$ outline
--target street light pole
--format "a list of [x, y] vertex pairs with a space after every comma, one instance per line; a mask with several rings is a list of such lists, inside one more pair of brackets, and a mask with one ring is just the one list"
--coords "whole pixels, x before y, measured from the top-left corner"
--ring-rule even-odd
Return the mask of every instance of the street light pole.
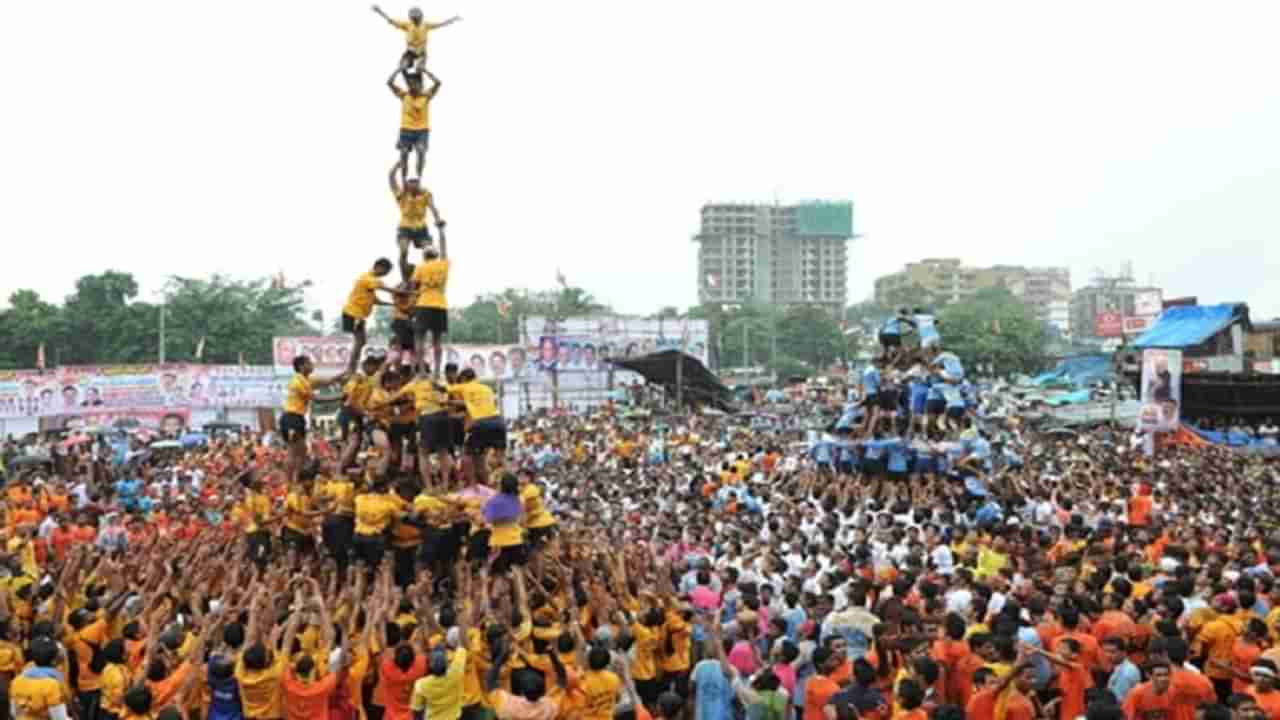
[[167, 295], [163, 295], [160, 309], [159, 326], [159, 364], [165, 364], [166, 358], [166, 330], [165, 326], [167, 303]]

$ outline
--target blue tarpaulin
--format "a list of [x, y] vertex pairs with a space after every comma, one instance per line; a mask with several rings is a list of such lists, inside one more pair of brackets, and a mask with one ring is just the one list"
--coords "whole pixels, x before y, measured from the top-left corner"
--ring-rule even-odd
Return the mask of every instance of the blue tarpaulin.
[[1083, 355], [1063, 359], [1055, 368], [1032, 379], [1032, 385], [1039, 386], [1067, 384], [1077, 387], [1087, 386], [1099, 381], [1109, 381], [1113, 374], [1110, 357], [1105, 355]]
[[1234, 303], [1208, 306], [1177, 306], [1169, 308], [1162, 313], [1153, 327], [1144, 333], [1134, 341], [1133, 346], [1139, 348], [1180, 348], [1199, 344], [1230, 325], [1242, 307]]
[[1203, 430], [1189, 425], [1184, 425], [1185, 428], [1211, 443], [1221, 445], [1238, 448], [1276, 448], [1274, 441], [1268, 441], [1256, 438], [1244, 433], [1226, 431], [1228, 432]]

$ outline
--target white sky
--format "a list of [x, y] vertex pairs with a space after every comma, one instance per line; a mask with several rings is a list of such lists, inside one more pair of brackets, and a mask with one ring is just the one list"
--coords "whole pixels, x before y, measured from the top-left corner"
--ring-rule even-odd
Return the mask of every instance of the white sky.
[[[1114, 270], [1132, 259], [1138, 278], [1208, 302], [1247, 300], [1256, 319], [1280, 315], [1276, 277], [1280, 264], [1280, 42], [1280, 2], [803, 1], [561, 2], [488, 1], [427, 3], [429, 19], [461, 13], [465, 21], [432, 36], [432, 67], [445, 83], [435, 103], [427, 179], [451, 228], [453, 304], [508, 286], [551, 287], [557, 270], [623, 311], [696, 303], [694, 234], [703, 201], [852, 198], [860, 240], [852, 247], [851, 298], [867, 297], [874, 277], [926, 256], [958, 256], [972, 264], [1069, 264], [1077, 288], [1100, 266]], [[378, 256], [393, 254], [396, 211], [384, 185], [398, 125], [398, 104], [383, 86], [402, 49], [401, 37], [359, 2], [75, 2], [0, 3], [0, 57], [4, 110], [0, 136], [0, 237], [9, 260], [0, 295], [25, 286], [59, 300], [81, 274], [112, 268], [134, 272], [151, 298], [166, 274], [264, 275], [278, 270], [317, 283], [309, 298], [331, 314], [339, 308], [352, 279]]]

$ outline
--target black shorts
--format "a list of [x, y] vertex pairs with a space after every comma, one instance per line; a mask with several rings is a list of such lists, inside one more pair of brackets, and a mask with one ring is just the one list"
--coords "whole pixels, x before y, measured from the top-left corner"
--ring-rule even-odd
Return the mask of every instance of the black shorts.
[[413, 325], [411, 320], [402, 318], [398, 318], [393, 320], [391, 324], [392, 341], [396, 347], [403, 351], [409, 351], [413, 350], [415, 342], [414, 337]]
[[297, 439], [305, 439], [307, 432], [307, 425], [306, 418], [298, 414], [289, 412], [285, 412], [280, 416], [279, 425], [279, 429], [283, 439], [287, 442], [292, 442]]
[[449, 421], [451, 435], [453, 447], [457, 449], [462, 449], [465, 445], [467, 432], [466, 431], [465, 418], [461, 416], [450, 416]]
[[666, 671], [664, 674], [664, 681], [667, 691], [672, 692], [683, 698], [688, 698], [690, 690], [690, 672], [688, 669], [679, 671]]
[[893, 334], [879, 333], [879, 341], [882, 347], [887, 348], [900, 347], [902, 342], [901, 335], [897, 334]]
[[413, 318], [415, 332], [421, 334], [431, 333], [437, 336], [448, 334], [448, 310], [440, 308], [415, 308]]
[[417, 429], [419, 436], [419, 449], [428, 454], [452, 450], [453, 445], [451, 419], [445, 411], [433, 414], [420, 416], [417, 422]]
[[505, 422], [501, 417], [480, 420], [472, 425], [466, 439], [466, 449], [473, 454], [481, 454], [486, 450], [491, 449], [505, 451], [507, 447], [507, 434]]
[[413, 438], [417, 433], [417, 428], [415, 424], [411, 423], [396, 423], [391, 425], [388, 431], [388, 439], [394, 445]]
[[482, 564], [487, 561], [490, 551], [489, 541], [491, 532], [487, 529], [482, 529], [469, 535], [467, 549], [467, 556], [468, 560], [474, 567], [478, 567]]
[[430, 129], [417, 130], [407, 129], [402, 128], [399, 132], [396, 148], [404, 153], [411, 150], [417, 150], [420, 152], [427, 152], [429, 145], [429, 141]]
[[501, 548], [490, 569], [492, 574], [504, 574], [511, 568], [524, 566], [527, 561], [527, 546], [522, 543], [517, 545], [508, 546]]
[[959, 420], [965, 415], [965, 408], [961, 407], [946, 407], [946, 414], [949, 419]]
[[313, 554], [315, 551], [315, 544], [314, 540], [311, 536], [286, 527], [281, 530], [281, 541], [284, 548], [294, 550], [301, 554]]
[[942, 399], [930, 399], [926, 401], [925, 409], [927, 413], [931, 415], [942, 415], [946, 410], [946, 402]]
[[432, 239], [428, 228], [424, 226], [420, 228], [415, 228], [399, 227], [397, 233], [398, 238], [409, 239], [415, 248], [422, 248], [432, 244]]
[[355, 333], [357, 330], [364, 331], [366, 327], [366, 319], [358, 319], [346, 313], [342, 313], [342, 331], [348, 333]]
[[527, 533], [527, 537], [528, 545], [535, 548], [540, 547], [546, 543], [556, 535], [557, 531], [557, 525], [554, 524], [537, 528], [528, 528]]
[[647, 707], [656, 707], [658, 699], [662, 692], [663, 688], [663, 681], [657, 677], [647, 679], [635, 679], [636, 690], [643, 704]]
[[386, 540], [383, 534], [373, 535], [364, 535], [356, 533], [353, 538], [353, 548], [356, 559], [372, 567], [380, 564], [386, 549]]
[[362, 435], [364, 428], [364, 417], [360, 412], [348, 407], [344, 407], [339, 410], [337, 417], [337, 421], [344, 441], [348, 440], [353, 433], [357, 436]]
[[899, 391], [896, 389], [888, 389], [882, 388], [878, 395], [878, 407], [883, 410], [890, 411], [897, 411], [899, 408]]

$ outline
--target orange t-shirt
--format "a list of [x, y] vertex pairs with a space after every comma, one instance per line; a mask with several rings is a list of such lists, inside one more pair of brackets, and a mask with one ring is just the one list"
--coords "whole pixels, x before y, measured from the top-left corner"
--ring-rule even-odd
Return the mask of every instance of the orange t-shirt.
[[326, 717], [328, 704], [330, 697], [338, 685], [341, 673], [330, 673], [317, 681], [308, 683], [301, 680], [295, 675], [292, 668], [288, 668], [285, 673], [282, 684], [285, 697], [284, 707], [287, 720], [309, 720]]
[[1268, 720], [1280, 720], [1280, 690], [1274, 690], [1265, 694], [1258, 692], [1251, 684], [1247, 692], [1257, 703], [1267, 716]]
[[1090, 671], [1083, 666], [1059, 668], [1057, 679], [1057, 687], [1062, 691], [1062, 698], [1058, 707], [1060, 720], [1073, 720], [1078, 717], [1084, 716], [1086, 711], [1085, 692], [1094, 685]]
[[[966, 707], [966, 720], [994, 720], [998, 696], [996, 689], [989, 689], [976, 693]], [[1034, 720], [1035, 716], [1034, 706], [1027, 698], [1015, 689], [1010, 688], [1007, 692], [1011, 693], [1006, 706], [1005, 720]]]
[[385, 720], [411, 720], [410, 700], [414, 683], [426, 674], [427, 658], [421, 655], [416, 655], [413, 663], [407, 671], [402, 670], [394, 663], [394, 650], [389, 650], [384, 653], [379, 670], [379, 679], [374, 698], [375, 704], [381, 704], [385, 711]]
[[1173, 705], [1173, 697], [1172, 686], [1165, 694], [1156, 694], [1152, 682], [1144, 682], [1135, 687], [1129, 694], [1123, 704], [1123, 708], [1126, 720], [1168, 720], [1171, 716]]
[[[1235, 671], [1247, 675], [1254, 662], [1262, 655], [1262, 648], [1256, 644], [1240, 639], [1235, 643], [1232, 653], [1232, 664]], [[1233, 693], [1249, 693], [1252, 689], [1252, 683], [1237, 677], [1233, 678], [1232, 687]], [[1280, 698], [1280, 693], [1275, 694]]]
[[1149, 526], [1153, 507], [1153, 501], [1151, 497], [1147, 495], [1136, 495], [1129, 500], [1128, 507], [1128, 524], [1132, 526], [1145, 527]]

